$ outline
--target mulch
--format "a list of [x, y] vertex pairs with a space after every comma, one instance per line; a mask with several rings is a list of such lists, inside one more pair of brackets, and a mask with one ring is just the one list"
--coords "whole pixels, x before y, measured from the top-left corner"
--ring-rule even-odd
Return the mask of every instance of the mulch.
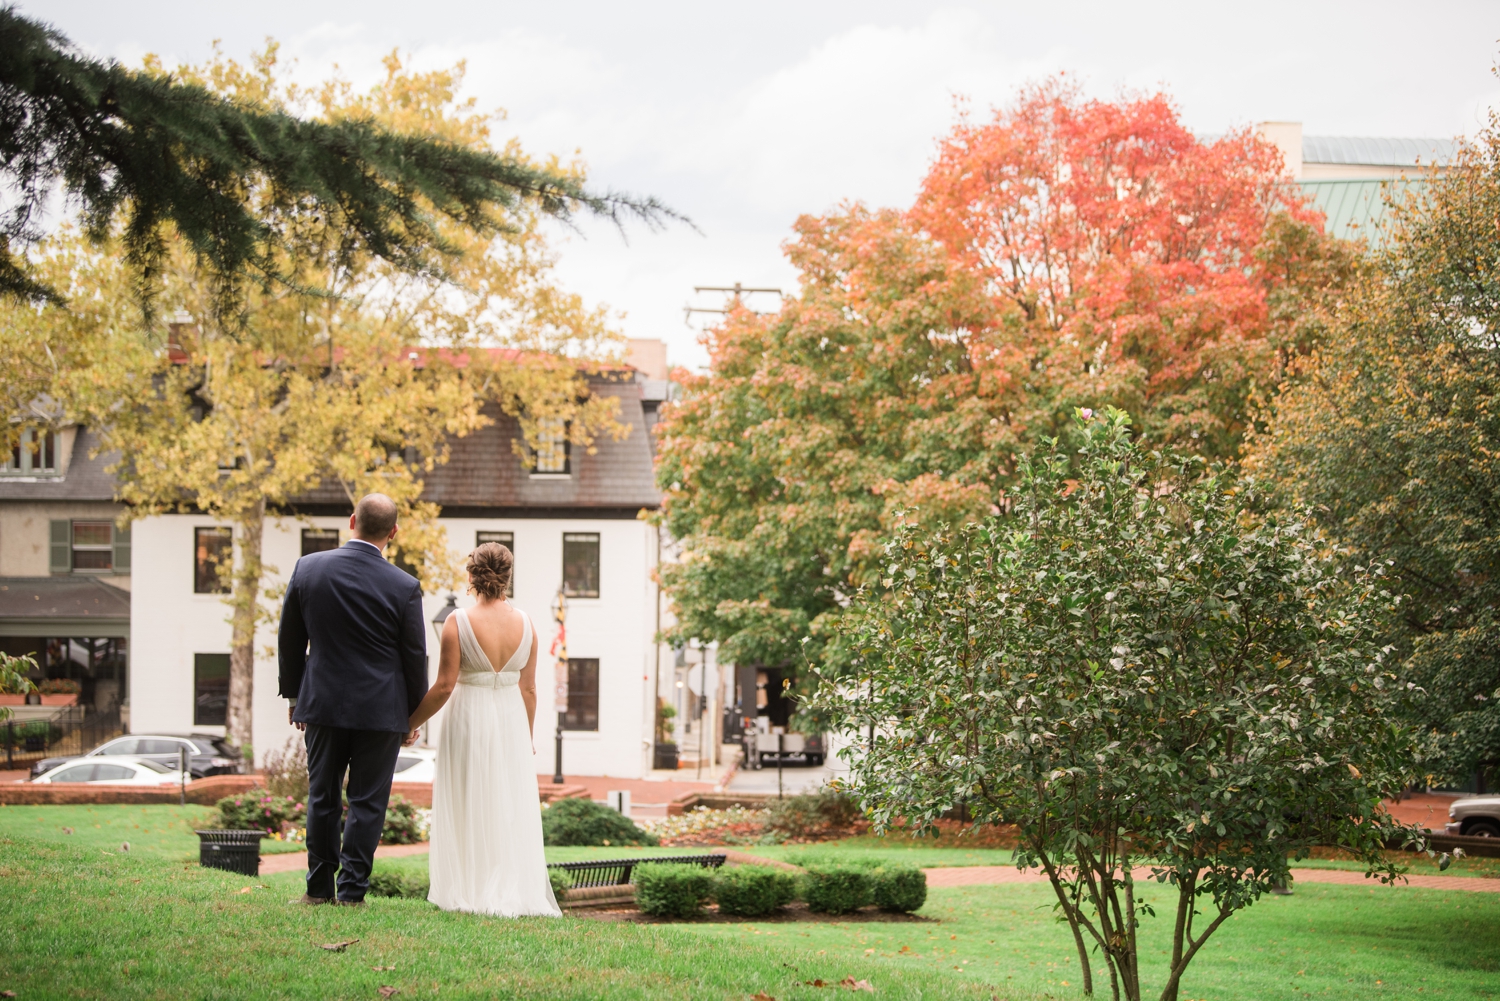
[[910, 914], [885, 912], [873, 907], [840, 915], [835, 915], [811, 911], [805, 902], [795, 902], [768, 916], [750, 918], [720, 914], [716, 905], [707, 906], [699, 917], [690, 919], [659, 918], [645, 915], [633, 907], [580, 908], [568, 911], [571, 916], [612, 923], [671, 924], [825, 923], [829, 924], [852, 923], [939, 923], [936, 919]]

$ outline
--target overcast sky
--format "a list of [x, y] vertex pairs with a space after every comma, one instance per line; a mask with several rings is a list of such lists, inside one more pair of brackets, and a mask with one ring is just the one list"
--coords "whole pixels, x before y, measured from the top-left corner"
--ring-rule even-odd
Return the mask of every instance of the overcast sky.
[[335, 63], [358, 84], [378, 79], [381, 57], [398, 46], [423, 69], [469, 61], [468, 89], [484, 106], [507, 109], [500, 132], [517, 135], [532, 154], [581, 152], [595, 186], [655, 195], [692, 218], [703, 234], [678, 227], [656, 235], [637, 227], [623, 240], [606, 226], [558, 236], [566, 284], [618, 312], [628, 336], [666, 338], [673, 363], [698, 367], [706, 358], [681, 313], [684, 304], [720, 305], [717, 296], [692, 294], [693, 286], [741, 283], [794, 289], [795, 277], [779, 251], [795, 217], [856, 199], [877, 205], [909, 205], [938, 138], [952, 125], [954, 97], [966, 97], [976, 113], [1009, 101], [1018, 85], [1067, 70], [1097, 97], [1132, 89], [1164, 89], [1175, 98], [1189, 127], [1206, 134], [1265, 120], [1302, 121], [1307, 134], [1444, 137], [1475, 132], [1500, 102], [1500, 81], [1490, 72], [1500, 48], [1500, 4], [1489, 2], [1203, 3], [900, 4], [875, 1], [746, 4], [554, 3], [239, 0], [233, 4], [152, 0], [20, 0], [21, 11], [49, 21], [89, 51], [134, 64], [151, 51], [173, 63], [203, 60], [217, 38], [231, 56], [242, 57], [274, 36], [307, 80], [326, 77]]

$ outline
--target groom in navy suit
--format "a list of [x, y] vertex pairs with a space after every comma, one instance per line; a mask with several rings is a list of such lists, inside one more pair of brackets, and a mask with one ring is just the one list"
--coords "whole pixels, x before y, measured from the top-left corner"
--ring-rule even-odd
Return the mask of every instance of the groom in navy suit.
[[[304, 904], [362, 904], [383, 827], [398, 750], [414, 738], [408, 731], [408, 719], [427, 691], [428, 668], [421, 591], [418, 581], [386, 560], [382, 551], [398, 532], [395, 502], [383, 494], [369, 494], [359, 501], [349, 522], [353, 538], [339, 549], [303, 556], [297, 563], [285, 593], [279, 636], [279, 691], [290, 700], [289, 719], [305, 733], [310, 787], [307, 804], [308, 876]], [[341, 789], [347, 771], [348, 811], [340, 850]]]

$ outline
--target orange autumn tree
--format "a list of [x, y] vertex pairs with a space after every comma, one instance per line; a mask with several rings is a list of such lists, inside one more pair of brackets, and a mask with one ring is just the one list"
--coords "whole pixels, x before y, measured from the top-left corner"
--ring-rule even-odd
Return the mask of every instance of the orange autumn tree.
[[983, 277], [992, 296], [1016, 313], [998, 356], [1026, 367], [1028, 384], [1054, 402], [1054, 413], [1111, 403], [1131, 412], [1150, 441], [1177, 441], [1213, 456], [1234, 456], [1250, 416], [1249, 399], [1256, 388], [1273, 385], [1285, 360], [1267, 306], [1274, 287], [1287, 280], [1279, 259], [1291, 251], [1288, 238], [1268, 243], [1268, 228], [1305, 229], [1316, 221], [1285, 177], [1280, 152], [1244, 128], [1205, 142], [1186, 129], [1169, 97], [1157, 94], [1113, 102], [1085, 99], [1061, 77], [1027, 91], [983, 125], [963, 120], [941, 144], [910, 216], [964, 266]]
[[845, 658], [832, 628], [857, 586], [881, 580], [883, 541], [900, 521], [952, 524], [1006, 509], [1019, 457], [1049, 436], [1067, 435], [1073, 407], [1125, 407], [1148, 443], [1176, 442], [1216, 458], [1236, 455], [1257, 386], [1274, 386], [1292, 353], [1305, 350], [1310, 329], [1284, 304], [1302, 283], [1327, 282], [1333, 249], [1286, 180], [1277, 150], [1243, 130], [1205, 143], [1188, 132], [1165, 95], [1110, 102], [1087, 100], [1057, 81], [1026, 91], [985, 125], [962, 121], [941, 143], [916, 205], [905, 213], [850, 206], [825, 218], [802, 217], [785, 251], [800, 273], [800, 292], [771, 317], [737, 311], [707, 337], [712, 370], [686, 381], [686, 398], [664, 411], [658, 473], [667, 528], [684, 544], [685, 560], [663, 571], [678, 614], [676, 637], [719, 641], [725, 662], [836, 668]]

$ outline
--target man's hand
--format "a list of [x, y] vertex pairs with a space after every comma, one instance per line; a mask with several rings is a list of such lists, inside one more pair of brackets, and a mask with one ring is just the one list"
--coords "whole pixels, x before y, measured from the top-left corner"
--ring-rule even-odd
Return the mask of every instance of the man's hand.
[[411, 730], [407, 736], [403, 739], [402, 746], [407, 747], [415, 745], [420, 736], [420, 728]]
[[288, 712], [288, 721], [299, 731], [305, 731], [306, 728], [304, 723], [294, 721], [292, 717], [295, 711], [295, 705], [289, 703]]

